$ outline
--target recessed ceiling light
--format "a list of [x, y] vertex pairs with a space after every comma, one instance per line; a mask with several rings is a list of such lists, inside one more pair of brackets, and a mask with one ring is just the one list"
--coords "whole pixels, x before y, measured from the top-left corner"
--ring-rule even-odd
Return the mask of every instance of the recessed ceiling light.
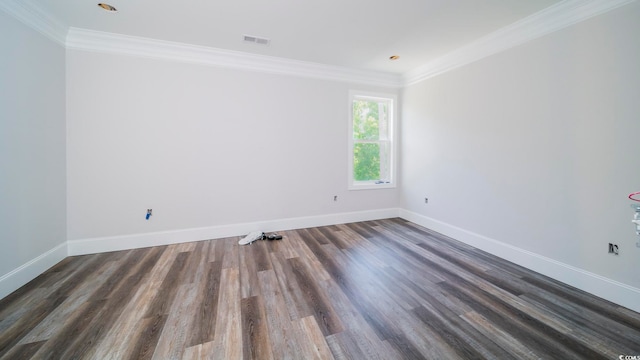
[[117, 10], [114, 6], [104, 3], [98, 3], [97, 5], [101, 8], [107, 11], [112, 12], [117, 12]]
[[388, 58], [393, 61], [396, 60], [397, 60], [401, 57], [398, 55], [393, 55]]

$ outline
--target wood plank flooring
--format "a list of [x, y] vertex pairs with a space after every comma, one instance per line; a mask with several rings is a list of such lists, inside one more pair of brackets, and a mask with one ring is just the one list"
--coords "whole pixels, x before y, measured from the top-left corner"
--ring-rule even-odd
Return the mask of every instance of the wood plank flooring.
[[238, 237], [67, 258], [25, 286], [0, 301], [0, 359], [568, 359], [618, 359], [620, 355], [640, 355], [640, 318], [639, 314], [560, 283], [404, 220], [390, 219], [281, 232], [284, 238], [278, 241], [259, 241], [249, 246], [238, 246]]

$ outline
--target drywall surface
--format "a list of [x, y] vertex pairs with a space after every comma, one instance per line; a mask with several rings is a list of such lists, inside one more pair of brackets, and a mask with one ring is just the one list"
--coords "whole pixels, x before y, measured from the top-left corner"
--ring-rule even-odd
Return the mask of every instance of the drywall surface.
[[[128, 56], [67, 50], [68, 155], [68, 240], [75, 240], [186, 229], [396, 207], [398, 201], [397, 190], [347, 191], [347, 145], [348, 93], [351, 88], [389, 92], [394, 90], [364, 87], [344, 83], [236, 70]], [[144, 220], [147, 208], [153, 208], [151, 220]]]
[[[638, 238], [631, 223], [633, 214], [627, 194], [640, 190], [640, 53], [640, 3], [632, 4], [407, 88], [402, 92], [402, 159], [400, 207], [414, 213], [636, 288], [640, 287]], [[620, 256], [607, 254], [609, 242], [619, 244]]]
[[64, 243], [66, 238], [65, 79], [65, 50], [59, 45], [0, 11], [0, 48], [2, 52], [0, 59], [0, 277]]

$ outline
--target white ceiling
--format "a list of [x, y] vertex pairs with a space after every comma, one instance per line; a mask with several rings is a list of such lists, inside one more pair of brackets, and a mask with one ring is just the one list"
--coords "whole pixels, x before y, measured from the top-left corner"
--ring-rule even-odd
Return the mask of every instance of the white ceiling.
[[[416, 68], [492, 32], [559, 2], [560, 0], [344, 0], [307, 1], [303, 0], [194, 0], [188, 1], [162, 0], [31, 0], [34, 4], [67, 26], [184, 43], [366, 70], [372, 70], [401, 74]], [[268, 38], [272, 42], [267, 47], [242, 42], [244, 34]], [[101, 1], [111, 4], [118, 9], [118, 13], [109, 13], [96, 6]], [[390, 55], [399, 55], [397, 62], [388, 60]]]

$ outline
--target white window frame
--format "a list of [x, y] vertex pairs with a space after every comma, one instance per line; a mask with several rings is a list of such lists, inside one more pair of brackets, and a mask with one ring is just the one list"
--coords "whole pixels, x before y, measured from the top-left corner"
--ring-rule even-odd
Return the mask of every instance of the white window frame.
[[[349, 93], [348, 112], [349, 116], [348, 127], [348, 190], [382, 189], [395, 188], [397, 180], [396, 169], [397, 171], [397, 141], [396, 137], [398, 120], [397, 111], [398, 104], [397, 99], [397, 95], [388, 93], [380, 93], [364, 91], [351, 90]], [[355, 144], [360, 141], [354, 140], [353, 131], [353, 124], [354, 120], [353, 113], [353, 101], [359, 99], [379, 101], [380, 100], [389, 101], [388, 120], [389, 142], [390, 155], [389, 157], [390, 177], [389, 182], [381, 183], [377, 183], [374, 181], [355, 181], [354, 176], [353, 150]]]

